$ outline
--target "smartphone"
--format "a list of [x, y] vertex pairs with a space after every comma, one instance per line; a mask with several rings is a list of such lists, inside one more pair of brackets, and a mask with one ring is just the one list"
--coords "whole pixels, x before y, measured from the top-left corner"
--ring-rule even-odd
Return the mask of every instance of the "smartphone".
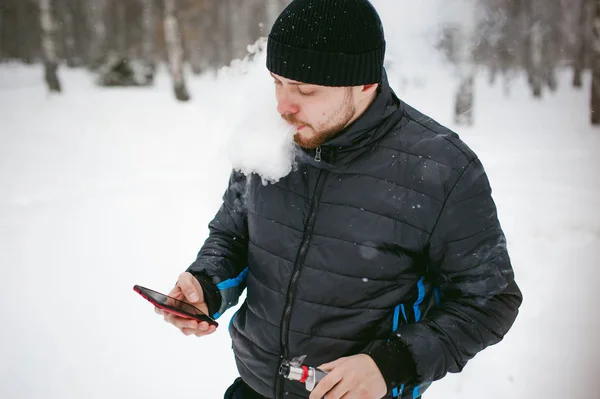
[[218, 326], [217, 322], [196, 307], [188, 303], [168, 296], [153, 290], [137, 285], [132, 288], [139, 294], [157, 307], [161, 309], [181, 317], [195, 320], [199, 322], [206, 322], [210, 325]]

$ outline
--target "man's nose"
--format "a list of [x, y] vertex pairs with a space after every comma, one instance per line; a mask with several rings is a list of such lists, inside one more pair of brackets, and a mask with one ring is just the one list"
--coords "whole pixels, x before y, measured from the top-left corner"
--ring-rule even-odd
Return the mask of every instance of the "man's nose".
[[282, 115], [293, 115], [298, 113], [299, 109], [298, 105], [292, 102], [287, 98], [280, 98], [278, 102], [277, 111]]

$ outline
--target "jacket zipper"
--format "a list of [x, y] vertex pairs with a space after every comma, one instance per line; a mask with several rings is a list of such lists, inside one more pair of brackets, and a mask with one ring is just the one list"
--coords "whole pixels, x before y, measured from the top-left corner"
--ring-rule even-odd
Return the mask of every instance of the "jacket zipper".
[[[298, 254], [292, 275], [292, 278], [288, 289], [281, 328], [281, 353], [277, 372], [283, 360], [288, 359], [289, 355], [288, 341], [289, 335], [289, 327], [294, 300], [301, 269], [303, 265], [312, 236], [318, 207], [325, 180], [327, 173], [321, 169], [318, 178], [307, 224], [304, 238]], [[275, 399], [283, 399], [282, 389], [284, 378], [277, 373], [275, 385]]]

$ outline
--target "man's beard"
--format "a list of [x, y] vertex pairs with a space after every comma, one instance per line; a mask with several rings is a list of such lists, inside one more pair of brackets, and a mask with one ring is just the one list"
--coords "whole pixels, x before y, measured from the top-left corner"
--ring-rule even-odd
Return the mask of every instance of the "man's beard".
[[303, 123], [297, 120], [294, 115], [282, 115], [282, 118], [287, 122], [294, 125], [299, 126], [303, 125], [307, 128], [311, 128], [314, 133], [310, 138], [302, 137], [299, 132], [294, 135], [294, 141], [301, 147], [307, 149], [314, 149], [320, 146], [336, 135], [345, 128], [348, 123], [355, 115], [356, 109], [353, 103], [353, 96], [352, 89], [348, 88], [346, 92], [344, 100], [340, 107], [333, 113], [331, 117], [326, 123], [316, 126]]

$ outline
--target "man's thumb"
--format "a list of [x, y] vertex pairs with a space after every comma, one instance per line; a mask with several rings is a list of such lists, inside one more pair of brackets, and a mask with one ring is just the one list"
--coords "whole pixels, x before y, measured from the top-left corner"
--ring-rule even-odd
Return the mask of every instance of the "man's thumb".
[[195, 290], [193, 290], [193, 289], [185, 293], [186, 297], [190, 302], [195, 303], [199, 301], [199, 297]]
[[201, 298], [201, 288], [195, 286], [198, 284], [194, 284], [194, 277], [188, 273], [184, 273], [180, 279], [180, 288], [183, 293], [185, 297], [189, 302], [194, 303], [200, 302], [204, 298]]

